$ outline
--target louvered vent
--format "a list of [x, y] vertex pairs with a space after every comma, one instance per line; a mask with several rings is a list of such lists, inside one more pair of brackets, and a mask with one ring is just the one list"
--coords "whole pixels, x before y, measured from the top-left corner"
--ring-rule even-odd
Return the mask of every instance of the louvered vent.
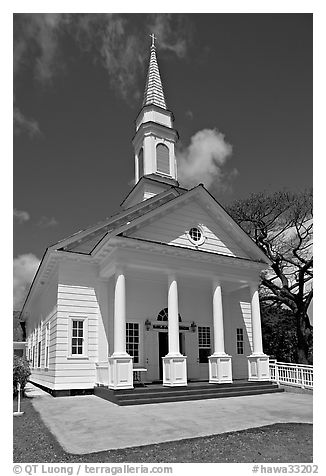
[[144, 165], [143, 148], [141, 148], [139, 153], [138, 156], [138, 163], [139, 179], [144, 175]]
[[159, 144], [156, 149], [157, 163], [157, 170], [159, 173], [168, 174], [170, 175], [170, 169], [169, 154], [169, 150], [167, 146], [163, 144]]

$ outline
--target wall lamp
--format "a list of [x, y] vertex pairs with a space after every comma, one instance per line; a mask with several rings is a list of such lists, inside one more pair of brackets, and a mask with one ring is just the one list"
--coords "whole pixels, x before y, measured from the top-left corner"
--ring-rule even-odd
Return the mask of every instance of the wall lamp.
[[195, 322], [193, 321], [190, 326], [190, 329], [193, 333], [197, 331], [196, 330], [197, 326]]
[[149, 319], [146, 319], [145, 323], [145, 327], [147, 331], [149, 331], [151, 327], [151, 323]]

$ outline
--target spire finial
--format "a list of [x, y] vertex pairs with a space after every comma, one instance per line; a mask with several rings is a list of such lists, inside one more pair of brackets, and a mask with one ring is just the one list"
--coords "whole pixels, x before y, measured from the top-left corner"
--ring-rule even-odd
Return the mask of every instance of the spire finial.
[[153, 32], [152, 34], [148, 35], [152, 38], [152, 42], [151, 47], [155, 47], [155, 40], [157, 39], [154, 34]]
[[163, 109], [167, 109], [164, 96], [163, 89], [158, 66], [156, 53], [155, 42], [156, 38], [153, 32], [150, 36], [152, 40], [150, 51], [150, 55], [148, 71], [143, 102], [143, 106], [153, 104]]

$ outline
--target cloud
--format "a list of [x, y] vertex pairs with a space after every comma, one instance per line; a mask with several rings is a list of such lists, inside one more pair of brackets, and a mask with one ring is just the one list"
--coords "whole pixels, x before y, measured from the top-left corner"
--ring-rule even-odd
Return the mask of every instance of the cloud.
[[57, 61], [59, 38], [60, 33], [65, 24], [69, 23], [69, 17], [63, 14], [53, 13], [47, 13], [43, 14], [39, 14], [35, 15], [36, 34], [38, 38], [38, 45], [40, 49], [40, 54], [36, 62], [36, 73], [38, 78], [42, 81], [51, 79], [55, 71], [59, 65], [59, 61]]
[[184, 15], [176, 14], [164, 14], [156, 14], [151, 16], [151, 20], [149, 24], [149, 29], [154, 33], [157, 38], [158, 47], [163, 50], [167, 50], [172, 52], [180, 58], [184, 58], [187, 54], [187, 50], [190, 40], [190, 23]]
[[101, 63], [107, 72], [110, 86], [114, 89], [126, 100], [140, 97], [138, 79], [143, 73], [149, 53], [149, 41], [148, 33], [154, 32], [158, 38], [157, 44], [159, 49], [171, 52], [181, 58], [186, 56], [191, 39], [191, 25], [189, 21], [184, 15], [174, 14], [145, 14], [141, 15], [105, 14], [67, 14], [35, 13], [33, 14], [16, 14], [14, 25], [14, 71], [17, 75], [22, 69], [30, 68], [33, 72], [35, 78], [45, 84], [50, 82], [56, 74], [67, 67], [67, 61], [73, 59], [63, 55], [62, 47], [64, 36], [69, 37], [82, 52], [90, 55], [95, 63]]
[[30, 218], [30, 216], [28, 212], [21, 210], [14, 209], [13, 212], [13, 218], [20, 224], [29, 220]]
[[[63, 63], [60, 59], [59, 39], [64, 27], [69, 21], [69, 16], [63, 14], [51, 13], [39, 13], [37, 14], [15, 14], [14, 19], [14, 38], [13, 61], [13, 68], [15, 77], [25, 69], [31, 69], [35, 79], [43, 84], [50, 83], [57, 71], [62, 70]], [[26, 117], [19, 107], [14, 106], [14, 133], [18, 135], [26, 132], [31, 138], [41, 134], [39, 124], [35, 119]]]
[[23, 304], [28, 292], [29, 287], [34, 277], [40, 263], [40, 260], [33, 254], [23, 254], [14, 259], [13, 266], [13, 302], [14, 310], [21, 310]]
[[40, 220], [36, 225], [42, 228], [46, 228], [56, 226], [58, 225], [58, 221], [53, 217], [50, 218], [46, 216], [42, 216]]
[[193, 112], [191, 110], [187, 110], [185, 113], [186, 118], [190, 120], [193, 120], [194, 116]]
[[41, 133], [38, 122], [34, 119], [28, 118], [22, 113], [18, 107], [14, 107], [13, 117], [14, 123], [14, 133], [18, 135], [22, 133], [26, 133], [31, 137], [33, 137], [41, 134]]
[[[93, 56], [94, 61], [100, 61], [107, 72], [110, 85], [126, 100], [139, 99], [141, 93], [138, 89], [138, 78], [143, 75], [149, 53], [150, 40], [147, 34], [154, 32], [158, 39], [157, 43], [159, 50], [168, 50], [180, 57], [185, 57], [187, 50], [187, 46], [189, 42], [187, 34], [189, 30], [188, 23], [182, 15], [160, 14], [153, 14], [140, 16], [136, 15], [104, 14], [106, 15], [86, 14], [76, 17], [75, 30], [75, 36], [80, 47], [85, 51], [89, 51]], [[143, 25], [136, 22], [136, 20], [142, 19]]]
[[141, 48], [139, 39], [133, 34], [127, 34], [128, 29], [126, 20], [116, 17], [108, 21], [102, 33], [101, 38], [100, 55], [101, 53], [102, 63], [108, 73], [111, 86], [121, 94], [124, 99], [128, 99], [131, 92], [134, 97], [139, 97], [139, 93], [137, 94], [136, 86], [137, 82], [136, 80], [139, 74], [143, 70], [144, 60], [145, 58]]
[[14, 54], [13, 59], [14, 69], [14, 73], [18, 73], [22, 67], [26, 67], [32, 64], [35, 77], [42, 82], [46, 82], [51, 80], [56, 70], [61, 68], [60, 61], [58, 61], [59, 51], [59, 42], [60, 36], [65, 27], [70, 21], [69, 15], [56, 13], [36, 13], [31, 14], [15, 14]]
[[70, 37], [83, 52], [91, 55], [94, 62], [101, 62], [108, 74], [110, 85], [126, 99], [135, 89], [137, 75], [142, 71], [145, 57], [141, 43], [137, 36], [131, 32], [130, 21], [126, 18], [118, 14], [43, 14], [20, 14], [17, 19], [16, 38], [14, 45], [14, 72], [18, 73], [24, 67], [31, 65], [35, 78], [45, 84], [51, 82], [56, 74], [65, 69], [70, 58], [64, 57], [61, 46], [62, 38], [69, 33]]
[[225, 136], [216, 129], [203, 129], [192, 136], [188, 147], [181, 147], [176, 153], [178, 164], [178, 177], [181, 185], [188, 188], [195, 186], [202, 182], [207, 188], [218, 185], [223, 186], [224, 179], [230, 179], [238, 173], [235, 169], [228, 174], [224, 167], [232, 152], [232, 146], [225, 141]]

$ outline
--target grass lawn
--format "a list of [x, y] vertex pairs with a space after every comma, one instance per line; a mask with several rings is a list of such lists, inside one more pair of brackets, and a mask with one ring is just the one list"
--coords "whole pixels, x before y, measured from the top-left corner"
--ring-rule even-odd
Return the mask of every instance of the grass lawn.
[[[30, 399], [24, 398], [22, 402], [22, 410], [26, 413], [20, 417], [14, 417], [14, 454], [13, 459], [15, 463], [105, 463], [121, 463], [125, 462], [142, 463], [184, 463], [252, 463], [256, 462], [289, 463], [312, 462], [312, 425], [291, 423], [287, 424], [276, 424], [253, 429], [217, 435], [131, 448], [105, 451], [83, 455], [76, 455], [65, 452], [47, 428], [34, 408]], [[14, 411], [18, 403], [14, 401]]]

